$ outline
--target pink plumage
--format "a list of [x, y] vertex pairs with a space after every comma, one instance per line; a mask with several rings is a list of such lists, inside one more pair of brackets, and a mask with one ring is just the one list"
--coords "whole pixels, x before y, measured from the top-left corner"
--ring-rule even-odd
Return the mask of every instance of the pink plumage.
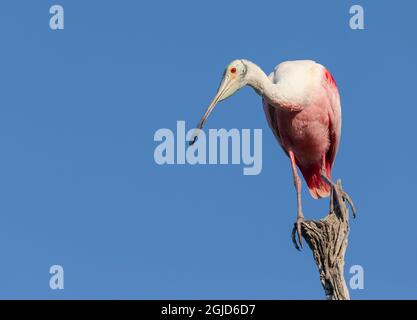
[[287, 155], [290, 150], [294, 152], [296, 163], [305, 179], [312, 197], [316, 199], [328, 196], [330, 191], [330, 186], [321, 178], [323, 168], [330, 181], [331, 179], [331, 172], [339, 145], [341, 133], [341, 112], [339, 94], [335, 81], [330, 72], [323, 67], [320, 90], [313, 92], [309, 101], [300, 112], [289, 112], [284, 109], [272, 106], [263, 98], [264, 109], [268, 123], [279, 143]]
[[312, 197], [316, 199], [328, 196], [334, 183], [331, 176], [332, 169], [339, 146], [341, 134], [341, 109], [338, 88], [332, 75], [325, 67], [311, 60], [286, 61], [278, 65], [268, 77], [257, 65], [247, 60], [236, 60], [229, 64], [224, 73], [222, 81], [215, 97], [208, 107], [199, 124], [198, 129], [202, 128], [206, 120], [219, 101], [223, 100], [231, 96], [241, 88], [247, 85], [252, 87], [262, 98], [264, 109], [268, 123], [279, 143], [290, 159], [297, 197], [297, 214], [296, 227], [300, 244], [301, 244], [301, 224], [304, 219], [301, 201], [301, 182], [297, 172], [298, 166], [306, 182]]

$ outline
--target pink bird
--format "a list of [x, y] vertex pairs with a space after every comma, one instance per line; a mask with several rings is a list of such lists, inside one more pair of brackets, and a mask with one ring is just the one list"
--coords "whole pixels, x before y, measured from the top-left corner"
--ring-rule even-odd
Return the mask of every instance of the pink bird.
[[[268, 77], [256, 64], [246, 60], [235, 60], [227, 66], [217, 93], [201, 120], [197, 129], [201, 129], [217, 103], [231, 96], [241, 88], [247, 85], [253, 88], [263, 99], [263, 107], [269, 125], [282, 148], [290, 160], [297, 197], [297, 217], [294, 227], [298, 235], [298, 240], [301, 246], [301, 224], [304, 219], [301, 200], [301, 181], [297, 172], [298, 166], [306, 182], [311, 195], [314, 199], [323, 198], [329, 196], [333, 183], [331, 172], [339, 146], [341, 134], [341, 107], [338, 89], [335, 81], [330, 72], [322, 65], [310, 60], [288, 61], [279, 64]], [[197, 140], [197, 131], [191, 144]], [[350, 200], [345, 192], [342, 198]]]

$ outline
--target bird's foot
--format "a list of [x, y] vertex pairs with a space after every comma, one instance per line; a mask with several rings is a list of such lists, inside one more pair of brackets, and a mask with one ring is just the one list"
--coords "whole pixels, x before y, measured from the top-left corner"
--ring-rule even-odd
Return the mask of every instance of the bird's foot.
[[[297, 217], [297, 219], [294, 225], [292, 232], [292, 236], [291, 236], [293, 244], [294, 244], [295, 248], [299, 251], [303, 248], [302, 239], [302, 228], [301, 224], [304, 222], [304, 218], [302, 217]], [[297, 238], [296, 236], [297, 234]], [[298, 243], [297, 241], [298, 239]]]
[[[339, 180], [338, 184], [335, 184], [334, 182], [327, 178], [327, 177], [323, 172], [322, 174], [322, 178], [330, 185], [332, 189], [331, 198], [331, 211], [333, 211], [333, 198], [337, 202], [339, 206], [341, 205], [340, 200], [338, 199], [340, 199], [344, 202], [348, 203], [350, 207], [352, 212], [353, 218], [356, 218], [356, 208], [351, 198], [342, 188]], [[335, 194], [335, 197], [332, 196]]]
[[[345, 191], [341, 190], [341, 192], [339, 194], [343, 200], [343, 201], [348, 203], [350, 207], [352, 212], [353, 218], [356, 218], [356, 208], [352, 200], [348, 194]], [[336, 192], [338, 192], [337, 190]]]

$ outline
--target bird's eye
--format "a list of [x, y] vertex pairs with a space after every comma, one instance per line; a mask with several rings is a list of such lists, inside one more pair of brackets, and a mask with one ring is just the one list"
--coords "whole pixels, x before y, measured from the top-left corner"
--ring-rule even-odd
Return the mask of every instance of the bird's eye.
[[230, 72], [234, 74], [235, 72], [236, 74], [237, 69], [234, 67], [233, 66], [230, 70]]

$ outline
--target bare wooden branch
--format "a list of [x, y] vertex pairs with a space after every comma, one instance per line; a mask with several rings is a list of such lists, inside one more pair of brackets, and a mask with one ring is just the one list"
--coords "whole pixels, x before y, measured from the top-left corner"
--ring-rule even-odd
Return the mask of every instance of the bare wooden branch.
[[325, 292], [326, 298], [330, 300], [350, 300], [349, 292], [344, 277], [344, 258], [348, 243], [349, 227], [349, 211], [345, 204], [344, 199], [350, 204], [353, 212], [355, 215], [355, 209], [352, 202], [342, 188], [340, 179], [332, 190], [330, 197], [330, 212], [326, 217], [318, 221], [307, 220], [302, 223], [302, 234], [313, 253], [314, 258], [319, 271], [321, 282]]

